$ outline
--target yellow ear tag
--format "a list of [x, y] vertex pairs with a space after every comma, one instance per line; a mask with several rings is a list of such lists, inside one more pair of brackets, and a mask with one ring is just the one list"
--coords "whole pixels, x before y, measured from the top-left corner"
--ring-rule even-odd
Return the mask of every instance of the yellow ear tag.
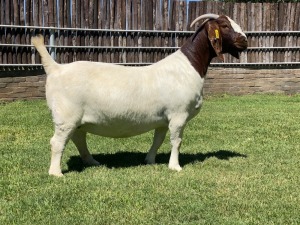
[[217, 30], [215, 30], [215, 33], [216, 39], [219, 39], [219, 31]]

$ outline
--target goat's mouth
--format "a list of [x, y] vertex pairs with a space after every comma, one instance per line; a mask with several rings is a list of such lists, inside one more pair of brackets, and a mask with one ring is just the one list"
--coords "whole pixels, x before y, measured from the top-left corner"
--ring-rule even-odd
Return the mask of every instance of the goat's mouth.
[[243, 51], [247, 49], [248, 45], [248, 44], [247, 40], [243, 40], [245, 41], [238, 41], [234, 43], [234, 44], [238, 50], [239, 51]]
[[248, 45], [247, 39], [243, 38], [242, 40], [240, 39], [237, 40], [234, 44], [234, 45], [236, 49], [229, 53], [233, 56], [238, 59], [239, 59], [239, 57], [240, 53], [247, 49]]
[[237, 37], [234, 43], [235, 47], [240, 51], [246, 50], [248, 46], [247, 38], [244, 36], [241, 35]]

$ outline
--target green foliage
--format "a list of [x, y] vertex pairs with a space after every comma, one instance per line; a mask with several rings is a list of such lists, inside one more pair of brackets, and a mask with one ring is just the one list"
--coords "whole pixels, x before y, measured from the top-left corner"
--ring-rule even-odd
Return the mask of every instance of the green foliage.
[[208, 97], [199, 115], [189, 123], [185, 131], [180, 159], [184, 171], [178, 172], [170, 171], [167, 167], [170, 145], [167, 139], [158, 153], [156, 166], [143, 165], [143, 160], [152, 140], [152, 133], [126, 139], [112, 139], [88, 135], [88, 141], [92, 153], [102, 163], [100, 167], [85, 168], [82, 164], [77, 151], [72, 143], [68, 143], [63, 159], [63, 169], [65, 176], [61, 178], [52, 177], [47, 174], [50, 158], [49, 141], [53, 132], [51, 117], [44, 101], [14, 102], [0, 105], [0, 189], [0, 224], [218, 224], [300, 224], [300, 193], [299, 189], [300, 141], [300, 96], [267, 95], [229, 96]]

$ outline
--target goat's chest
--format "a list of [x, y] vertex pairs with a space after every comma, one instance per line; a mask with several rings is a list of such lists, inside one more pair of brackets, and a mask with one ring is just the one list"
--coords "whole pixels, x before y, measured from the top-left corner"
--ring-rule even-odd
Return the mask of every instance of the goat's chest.
[[188, 120], [192, 119], [194, 117], [199, 113], [203, 103], [203, 97], [201, 92], [199, 95], [195, 96], [194, 101], [192, 101], [189, 107], [188, 113], [189, 115]]
[[189, 88], [186, 89], [186, 96], [187, 100], [186, 104], [186, 108], [188, 112], [188, 120], [192, 118], [198, 114], [199, 113], [203, 103], [203, 91], [204, 79], [202, 78], [197, 74], [197, 76], [192, 76], [192, 78], [190, 82], [189, 83]]

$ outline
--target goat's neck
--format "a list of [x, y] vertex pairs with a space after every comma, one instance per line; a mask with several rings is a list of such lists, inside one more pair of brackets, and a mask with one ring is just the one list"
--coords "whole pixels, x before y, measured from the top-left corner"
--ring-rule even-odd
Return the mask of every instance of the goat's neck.
[[185, 44], [181, 47], [181, 51], [184, 53], [191, 63], [192, 65], [199, 74], [201, 77], [205, 77], [208, 67], [211, 61], [216, 55], [209, 42], [209, 41], [206, 30], [204, 29], [198, 33], [196, 37], [195, 36], [193, 40], [193, 36], [188, 39]]

